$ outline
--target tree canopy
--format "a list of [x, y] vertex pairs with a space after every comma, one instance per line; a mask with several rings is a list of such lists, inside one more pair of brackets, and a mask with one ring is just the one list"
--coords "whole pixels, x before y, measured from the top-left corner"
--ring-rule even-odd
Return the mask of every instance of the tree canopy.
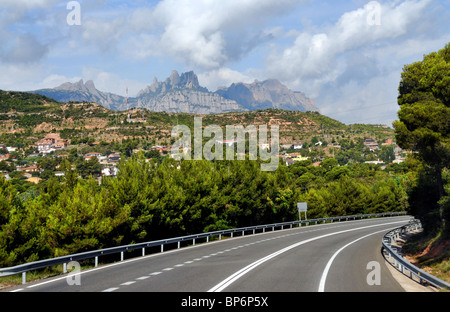
[[[394, 123], [397, 143], [404, 149], [410, 150], [416, 153], [417, 157], [431, 169], [427, 169], [428, 176], [433, 169], [434, 181], [431, 185], [435, 185], [437, 194], [436, 198], [439, 203], [439, 212], [441, 225], [445, 228], [446, 221], [444, 208], [446, 204], [441, 201], [446, 197], [445, 180], [442, 176], [444, 171], [448, 170], [450, 158], [450, 43], [443, 49], [424, 56], [423, 60], [403, 67], [399, 89], [398, 103], [400, 107], [398, 114], [399, 120]], [[436, 205], [428, 205], [429, 208]]]
[[178, 161], [167, 157], [160, 161], [147, 161], [142, 152], [121, 161], [117, 178], [103, 177], [101, 185], [92, 177], [77, 177], [67, 160], [63, 162], [61, 167], [66, 173], [62, 181], [52, 177], [38, 185], [35, 196], [22, 196], [10, 181], [0, 180], [0, 266], [9, 266], [29, 261], [107, 247], [230, 228], [298, 220], [297, 202], [308, 202], [308, 217], [312, 218], [380, 212], [403, 211], [407, 208], [406, 189], [409, 179], [403, 171], [395, 176], [375, 165], [362, 164], [340, 167], [335, 159], [330, 158], [318, 167], [311, 166], [311, 162], [300, 162], [291, 166], [280, 165], [275, 172], [260, 171], [260, 161], [243, 160], [229, 161], [188, 160]]

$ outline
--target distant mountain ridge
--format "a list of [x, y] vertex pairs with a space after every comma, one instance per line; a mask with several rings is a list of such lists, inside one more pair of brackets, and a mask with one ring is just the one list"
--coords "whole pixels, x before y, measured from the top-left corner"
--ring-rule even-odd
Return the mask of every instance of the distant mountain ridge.
[[252, 84], [234, 83], [229, 87], [220, 88], [215, 92], [211, 92], [207, 88], [200, 86], [197, 75], [192, 71], [180, 74], [174, 70], [168, 78], [163, 81], [158, 81], [156, 76], [151, 85], [140, 91], [136, 96], [128, 98], [128, 106], [126, 97], [97, 90], [93, 81], [89, 80], [85, 83], [81, 80], [75, 83], [67, 82], [55, 88], [37, 90], [32, 92], [52, 98], [60, 102], [81, 101], [96, 102], [106, 108], [113, 110], [122, 111], [135, 107], [145, 108], [151, 111], [160, 112], [192, 113], [197, 114], [224, 113], [238, 111], [248, 111], [271, 108], [300, 111], [317, 111], [314, 101], [306, 97], [303, 93], [292, 91], [275, 79], [270, 79], [262, 82], [256, 81]]
[[273, 108], [289, 110], [312, 111], [316, 110], [315, 102], [307, 97], [301, 92], [292, 91], [275, 79], [269, 79], [261, 82], [257, 80], [251, 84], [239, 83], [233, 83], [229, 88], [221, 88], [215, 92], [225, 98], [234, 100], [244, 106], [246, 109], [251, 110]]
[[85, 84], [82, 79], [75, 83], [67, 82], [53, 89], [42, 89], [31, 92], [46, 96], [60, 102], [95, 102], [108, 109], [115, 110], [126, 110], [126, 98], [122, 96], [97, 90], [92, 80], [88, 80]]

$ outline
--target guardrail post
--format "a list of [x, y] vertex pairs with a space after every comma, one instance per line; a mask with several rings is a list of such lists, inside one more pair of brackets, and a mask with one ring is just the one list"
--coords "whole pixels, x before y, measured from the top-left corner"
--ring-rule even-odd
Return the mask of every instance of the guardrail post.
[[[217, 232], [206, 233], [206, 236], [199, 235], [199, 236], [187, 236], [185, 238], [173, 240], [178, 243], [178, 248], [181, 248], [181, 241], [192, 239], [192, 237], [206, 237], [206, 241], [209, 242], [209, 236], [218, 235], [220, 241], [223, 233], [227, 235], [230, 233], [232, 238], [235, 230], [236, 234], [241, 230], [244, 237], [246, 229], [248, 231], [252, 230], [254, 235], [256, 233], [256, 229], [261, 229], [264, 234], [267, 229], [272, 228], [272, 231], [275, 231], [275, 227], [279, 227], [283, 230], [288, 223], [292, 229], [296, 225], [300, 227], [312, 224], [313, 221], [315, 224], [324, 223], [328, 223], [328, 219], [332, 224], [336, 220], [339, 222], [346, 220], [347, 221], [351, 219], [355, 220], [359, 218], [379, 217], [385, 214], [370, 214], [372, 215], [356, 216], [346, 216], [335, 218], [321, 218], [312, 220], [298, 221], [286, 223], [279, 223], [267, 225], [261, 225], [245, 229], [220, 231], [221, 235]], [[420, 221], [416, 220], [396, 231], [393, 231], [384, 237], [384, 243], [389, 247], [389, 241], [392, 242], [400, 238], [401, 235], [410, 231], [420, 230], [422, 228]], [[118, 253], [120, 252], [120, 261], [124, 261], [124, 251], [129, 250], [129, 248], [134, 249], [142, 248], [142, 255], [145, 256], [145, 247], [143, 245], [137, 246], [133, 246], [121, 246], [113, 248], [111, 252]], [[90, 259], [95, 258], [95, 266], [98, 267], [98, 255], [102, 255], [103, 251], [100, 253], [96, 253], [96, 255], [85, 253], [81, 259]], [[173, 241], [171, 240], [161, 242], [162, 241], [146, 242], [147, 248], [151, 245], [156, 246], [154, 245], [160, 244], [161, 248], [161, 252], [164, 252], [164, 244]], [[57, 264], [64, 264], [63, 270], [67, 273], [67, 265], [69, 257], [65, 257], [61, 260], [58, 260]], [[22, 273], [22, 279], [23, 283], [26, 283], [26, 272], [30, 269], [25, 269]], [[56, 264], [52, 260], [39, 265], [46, 265], [50, 266]], [[7, 272], [5, 268], [1, 268], [0, 272]], [[396, 257], [396, 255], [389, 254], [389, 257]], [[420, 278], [426, 281], [428, 277]], [[195, 246], [195, 239], [193, 239], [193, 243]], [[399, 215], [397, 214], [386, 214], [389, 215]], [[399, 262], [404, 263], [400, 260], [395, 262]]]
[[180, 240], [177, 244], [177, 247], [179, 250], [180, 246]]
[[26, 284], [26, 272], [23, 272], [22, 275], [22, 284]]
[[195, 247], [195, 237], [193, 240], [193, 244]]
[[67, 273], [67, 264], [65, 263], [63, 263], [63, 272], [64, 274]]

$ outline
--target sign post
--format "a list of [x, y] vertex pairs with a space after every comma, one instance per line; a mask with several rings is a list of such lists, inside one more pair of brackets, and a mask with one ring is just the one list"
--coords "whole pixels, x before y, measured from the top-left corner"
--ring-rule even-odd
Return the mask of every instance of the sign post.
[[301, 221], [301, 212], [304, 212], [305, 214], [305, 221], [307, 218], [307, 203], [305, 202], [299, 202], [301, 203], [297, 203], [297, 205], [299, 216], [299, 221]]

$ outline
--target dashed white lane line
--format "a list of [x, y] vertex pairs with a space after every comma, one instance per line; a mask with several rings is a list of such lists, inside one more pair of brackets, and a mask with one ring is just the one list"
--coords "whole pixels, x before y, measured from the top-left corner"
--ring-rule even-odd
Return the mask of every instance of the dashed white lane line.
[[158, 275], [162, 273], [163, 272], [154, 272], [149, 275], [153, 276]]
[[257, 260], [231, 275], [215, 286], [211, 288], [208, 292], [220, 292], [226, 288], [240, 278], [255, 268], [268, 261], [284, 253], [301, 245], [317, 240], [334, 235], [365, 229], [381, 226], [391, 225], [399, 223], [403, 223], [405, 221], [399, 221], [397, 222], [383, 223], [372, 225], [365, 226], [338, 231], [335, 232], [317, 236], [301, 241], [281, 249], [269, 255]]
[[[260, 240], [255, 242], [242, 245], [231, 248], [211, 254], [203, 256], [200, 258], [196, 258], [192, 260], [184, 262], [183, 264], [178, 264], [173, 267], [169, 267], [165, 268], [161, 271], [150, 273], [149, 276], [143, 276], [138, 278], [137, 277], [135, 281], [131, 281], [120, 284], [122, 286], [127, 286], [133, 284], [138, 280], [144, 280], [152, 276], [155, 276], [163, 273], [162, 271], [170, 271], [176, 268], [177, 267], [181, 267], [185, 265], [185, 264], [189, 264], [221, 254], [235, 250], [255, 244], [258, 244], [267, 241], [272, 239], [270, 239], [266, 239], [264, 240]], [[117, 287], [113, 287], [105, 290], [103, 291], [106, 292], [112, 292], [117, 290], [121, 288]], [[271, 238], [273, 239], [278, 238], [284, 237], [292, 235], [297, 235], [295, 232], [294, 234], [284, 235], [279, 237]]]
[[133, 284], [137, 282], [135, 281], [130, 281], [120, 284], [122, 286], [128, 286]]
[[[289, 234], [284, 235], [257, 241], [255, 242], [249, 243], [231, 248], [198, 258], [192, 259], [194, 260], [187, 261], [182, 264], [178, 264], [173, 267], [164, 268], [164, 270], [151, 273], [147, 276], [143, 276], [138, 278], [137, 277], [135, 281], [131, 281], [120, 284], [120, 285], [125, 286], [130, 285], [134, 283], [138, 280], [144, 280], [152, 276], [155, 276], [164, 273], [163, 271], [167, 272], [172, 270], [176, 267], [181, 267], [186, 264], [190, 264], [205, 259], [224, 253], [241, 248], [271, 240], [290, 236], [297, 235], [302, 233], [306, 233], [318, 231], [318, 229], [314, 229], [306, 231]], [[117, 287], [113, 287], [105, 290], [102, 292], [113, 292], [121, 288]]]

